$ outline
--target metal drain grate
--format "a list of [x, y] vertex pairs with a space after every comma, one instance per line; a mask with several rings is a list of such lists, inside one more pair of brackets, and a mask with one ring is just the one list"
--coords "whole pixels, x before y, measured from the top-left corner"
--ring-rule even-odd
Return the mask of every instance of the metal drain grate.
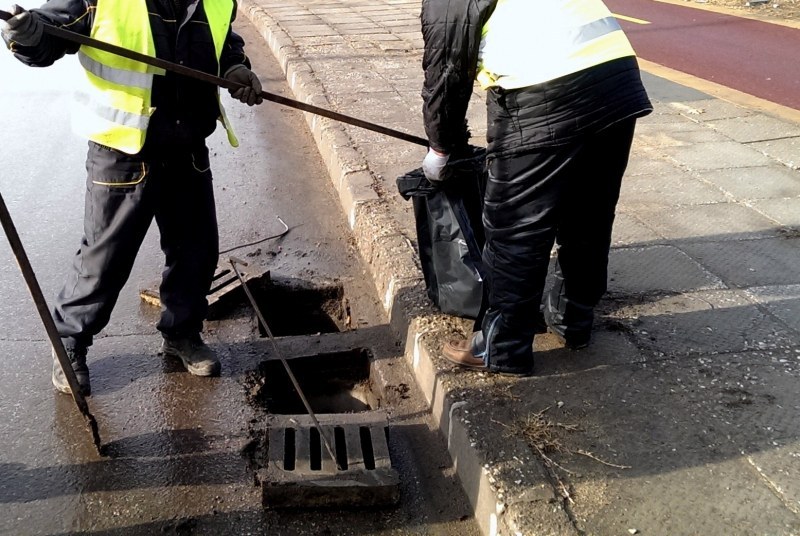
[[271, 415], [268, 419], [269, 440], [266, 469], [260, 472], [265, 507], [375, 506], [396, 504], [399, 500], [399, 479], [391, 464], [387, 441], [388, 419], [383, 411], [344, 414], [324, 414], [316, 416], [336, 455], [339, 467], [330, 457], [311, 418], [306, 415]]
[[[221, 262], [217, 267], [212, 281], [212, 285], [207, 294], [208, 308], [207, 319], [219, 319], [231, 305], [239, 303], [246, 299], [241, 289], [241, 283], [228, 262]], [[248, 285], [258, 284], [263, 285], [271, 280], [270, 272], [251, 265], [239, 267], [242, 277]], [[161, 307], [159, 282], [140, 290], [140, 297], [144, 302], [157, 307]]]

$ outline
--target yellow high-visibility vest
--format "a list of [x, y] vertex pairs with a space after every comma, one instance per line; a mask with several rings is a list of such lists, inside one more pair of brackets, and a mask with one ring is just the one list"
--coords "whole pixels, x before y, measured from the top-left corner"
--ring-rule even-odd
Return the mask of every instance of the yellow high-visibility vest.
[[483, 90], [495, 86], [507, 89], [514, 89], [542, 83], [615, 59], [635, 55], [633, 48], [614, 17], [601, 0], [498, 0], [495, 10], [483, 28], [478, 79]]
[[[81, 116], [72, 125], [76, 132], [94, 142], [131, 154], [137, 154], [143, 147], [150, 118], [156, 109], [151, 106], [152, 97], [153, 75], [164, 75], [164, 70], [84, 45], [79, 49], [78, 56], [87, 78], [87, 94], [78, 96]], [[90, 37], [150, 56], [155, 56], [155, 47], [145, 0], [98, 0]], [[215, 48], [219, 76], [219, 61], [227, 34], [234, 5], [232, 0], [204, 0], [202, 4], [209, 24]], [[220, 102], [220, 117], [227, 131], [231, 146], [239, 146]]]

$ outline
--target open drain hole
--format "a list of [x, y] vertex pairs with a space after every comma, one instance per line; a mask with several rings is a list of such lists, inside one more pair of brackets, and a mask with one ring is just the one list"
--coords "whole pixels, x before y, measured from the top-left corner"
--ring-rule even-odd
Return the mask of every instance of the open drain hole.
[[[255, 300], [266, 320], [274, 337], [304, 335], [322, 333], [335, 333], [348, 329], [349, 319], [348, 307], [341, 284], [333, 283], [325, 285], [313, 286], [306, 281], [295, 279], [273, 279], [252, 291]], [[260, 321], [257, 320], [260, 335], [265, 338], [268, 334]]]
[[316, 471], [322, 470], [322, 444], [319, 432], [316, 428], [311, 428], [309, 431], [310, 457], [310, 469]]
[[338, 466], [343, 470], [348, 470], [348, 455], [346, 447], [345, 432], [341, 426], [336, 426], [334, 429], [334, 435], [335, 453]]
[[[288, 363], [314, 413], [327, 414], [365, 412], [380, 407], [380, 400], [374, 389], [371, 374], [371, 351], [362, 348], [347, 351], [290, 359]], [[282, 415], [306, 414], [307, 411], [280, 361], [270, 360], [259, 364], [258, 373], [263, 379], [261, 386], [254, 400], [271, 414]]]
[[292, 427], [285, 430], [284, 443], [284, 469], [291, 471], [295, 469], [296, 451], [296, 438], [295, 431]]
[[365, 468], [369, 470], [375, 470], [375, 462], [370, 429], [363, 426], [359, 428], [359, 433]]

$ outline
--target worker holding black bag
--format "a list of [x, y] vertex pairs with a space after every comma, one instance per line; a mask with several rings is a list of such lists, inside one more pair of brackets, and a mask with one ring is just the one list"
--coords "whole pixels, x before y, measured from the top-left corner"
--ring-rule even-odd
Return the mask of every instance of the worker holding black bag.
[[[544, 3], [527, 0], [423, 0], [421, 19], [425, 46], [424, 57], [423, 115], [430, 148], [421, 168], [431, 182], [447, 180], [449, 162], [466, 146], [469, 136], [465, 116], [476, 78], [487, 92], [487, 181], [482, 214], [486, 241], [482, 256], [486, 290], [479, 330], [466, 340], [449, 341], [442, 350], [445, 357], [459, 366], [513, 375], [526, 376], [534, 373], [533, 338], [541, 328], [541, 311], [548, 327], [572, 349], [589, 345], [596, 304], [607, 288], [607, 267], [615, 209], [632, 142], [636, 119], [653, 111], [642, 83], [635, 53], [616, 20], [601, 0], [552, 0]], [[553, 243], [558, 244], [554, 286], [542, 301]]]

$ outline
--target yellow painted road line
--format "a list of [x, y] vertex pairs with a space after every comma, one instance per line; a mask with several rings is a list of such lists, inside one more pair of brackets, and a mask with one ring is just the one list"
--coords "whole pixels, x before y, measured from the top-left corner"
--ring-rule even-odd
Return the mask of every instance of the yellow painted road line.
[[652, 24], [651, 23], [651, 22], [640, 19], [625, 16], [612, 13], [612, 17], [613, 16], [618, 19], [623, 20], [637, 24], [644, 25]]

